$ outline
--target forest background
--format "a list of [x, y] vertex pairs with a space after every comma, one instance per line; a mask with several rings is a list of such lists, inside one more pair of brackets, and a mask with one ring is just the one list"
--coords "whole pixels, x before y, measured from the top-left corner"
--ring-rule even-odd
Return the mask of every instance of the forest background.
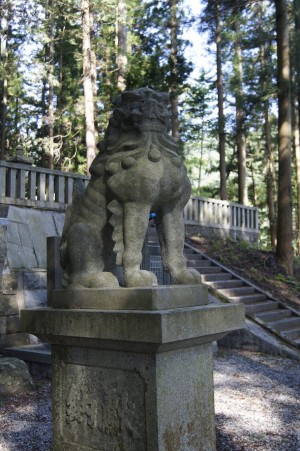
[[[200, 0], [198, 13], [181, 0], [0, 0], [0, 92], [1, 160], [14, 155], [18, 146], [39, 166], [88, 174], [89, 165], [98, 152], [97, 145], [103, 137], [116, 95], [124, 90], [148, 86], [170, 93], [172, 120], [172, 134], [187, 165], [194, 195], [217, 198], [259, 207], [261, 246], [275, 249], [278, 261], [290, 275], [293, 271], [293, 259], [300, 251], [300, 0]], [[191, 30], [201, 35], [200, 48], [191, 46], [187, 39]]]

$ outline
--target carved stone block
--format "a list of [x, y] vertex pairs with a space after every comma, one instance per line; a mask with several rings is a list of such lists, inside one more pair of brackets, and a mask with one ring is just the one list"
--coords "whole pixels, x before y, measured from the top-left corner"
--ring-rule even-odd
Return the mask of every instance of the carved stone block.
[[[150, 88], [142, 88], [131, 91], [124, 91], [114, 101], [115, 107], [103, 140], [99, 145], [101, 150], [94, 160], [90, 168], [91, 177], [87, 189], [74, 183], [74, 196], [72, 206], [68, 209], [61, 242], [61, 265], [64, 271], [63, 287], [71, 289], [117, 287], [123, 284], [127, 287], [151, 287], [157, 285], [157, 278], [153, 272], [140, 269], [142, 258], [142, 248], [149, 222], [149, 214], [154, 215], [162, 252], [162, 259], [165, 270], [171, 275], [173, 284], [201, 284], [201, 277], [197, 271], [187, 268], [183, 254], [184, 240], [183, 210], [190, 196], [191, 188], [186, 169], [178, 151], [178, 145], [170, 134], [170, 122], [169, 95]], [[118, 269], [121, 265], [124, 270], [122, 280], [118, 275]]]
[[[220, 338], [230, 331], [243, 327], [244, 305], [207, 305], [207, 292], [200, 286], [153, 288], [151, 310], [139, 309], [138, 305], [143, 305], [143, 299], [139, 303], [136, 297], [143, 296], [145, 289], [135, 290], [119, 288], [121, 294], [114, 292], [114, 296], [121, 302], [125, 292], [132, 300], [126, 299], [127, 305], [134, 308], [105, 310], [100, 308], [111, 300], [111, 289], [98, 290], [99, 304], [98, 310], [93, 289], [92, 308], [52, 308], [36, 310], [25, 310], [21, 312], [23, 329], [38, 336], [52, 344], [53, 408], [54, 434], [53, 451], [184, 451], [215, 450], [213, 387], [212, 342]], [[177, 297], [182, 298], [180, 307], [172, 308], [172, 300]], [[76, 297], [77, 290], [65, 290], [66, 297]], [[198, 305], [190, 305], [190, 294], [199, 299]], [[54, 292], [54, 305], [60, 305], [56, 301]], [[169, 296], [163, 290], [170, 290]], [[86, 290], [87, 298], [90, 290]]]

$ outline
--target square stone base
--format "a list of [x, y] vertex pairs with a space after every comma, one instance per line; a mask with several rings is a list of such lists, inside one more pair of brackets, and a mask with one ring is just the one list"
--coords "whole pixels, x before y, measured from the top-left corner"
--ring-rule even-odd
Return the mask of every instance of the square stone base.
[[[169, 294], [163, 289], [161, 296], [157, 288], [154, 296], [149, 296], [147, 302], [151, 309], [145, 310], [146, 304], [141, 301], [142, 309], [136, 311], [137, 297], [143, 295], [141, 291], [122, 293], [117, 298], [121, 304], [125, 295], [126, 304], [135, 308], [124, 310], [96, 310], [97, 296], [93, 291], [92, 301], [94, 308], [72, 309], [68, 298], [64, 303], [70, 308], [53, 308], [22, 311], [21, 318], [24, 330], [36, 335], [52, 344], [53, 410], [54, 434], [53, 451], [200, 451], [215, 451], [212, 349], [212, 342], [220, 338], [230, 331], [244, 327], [244, 305], [207, 305], [207, 292], [202, 288], [181, 287], [177, 290], [172, 287]], [[107, 295], [112, 300], [112, 291], [99, 290], [99, 306], [108, 305]], [[191, 306], [191, 294], [200, 301], [198, 306]], [[177, 308], [171, 308], [172, 302], [177, 296]], [[73, 297], [77, 294], [66, 291], [66, 296]], [[133, 296], [132, 305], [127, 297]], [[168, 299], [171, 304], [168, 309]]]
[[159, 353], [120, 352], [105, 350], [53, 346], [53, 364], [54, 438], [54, 450], [67, 451], [81, 450], [144, 451], [164, 450], [169, 451], [184, 450], [188, 451], [215, 450], [215, 435], [211, 344], [206, 344]]

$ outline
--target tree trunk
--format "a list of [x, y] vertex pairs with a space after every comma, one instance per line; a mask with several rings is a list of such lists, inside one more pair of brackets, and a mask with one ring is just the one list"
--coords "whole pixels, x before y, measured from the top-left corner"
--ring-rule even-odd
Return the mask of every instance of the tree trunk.
[[236, 82], [235, 90], [236, 106], [236, 137], [238, 161], [238, 190], [239, 204], [248, 205], [247, 181], [246, 158], [246, 140], [244, 126], [245, 118], [243, 104], [243, 88], [242, 84], [243, 72], [241, 49], [239, 39], [240, 32], [239, 13], [237, 11], [234, 21], [234, 37], [235, 59], [234, 67]]
[[43, 77], [42, 83], [41, 102], [41, 112], [42, 118], [41, 125], [41, 129], [42, 147], [41, 145], [42, 151], [41, 159], [42, 161], [42, 167], [46, 167], [46, 158], [44, 141], [47, 136], [47, 119], [46, 102], [47, 82], [46, 77]]
[[220, 5], [218, 1], [216, 3], [216, 52], [217, 74], [217, 82], [218, 104], [218, 125], [219, 147], [220, 175], [220, 200], [228, 200], [228, 196], [226, 182], [226, 167], [225, 144], [225, 124], [223, 90], [223, 84], [222, 61], [222, 45], [221, 28]]
[[[268, 209], [269, 229], [270, 240], [272, 249], [276, 249], [276, 218], [274, 201], [275, 197], [274, 193], [275, 177], [275, 173], [273, 153], [271, 142], [271, 137], [269, 115], [269, 100], [267, 97], [263, 102], [264, 128], [265, 150], [266, 172], [266, 200]], [[265, 74], [266, 70], [266, 45], [263, 43], [260, 47], [260, 58], [261, 74]], [[260, 82], [263, 88], [264, 96], [267, 91], [267, 85], [270, 81], [265, 79], [265, 76], [262, 76]]]
[[279, 159], [278, 190], [278, 209], [277, 232], [277, 244], [276, 253], [279, 263], [284, 267], [288, 274], [293, 274], [293, 259], [292, 236], [292, 208], [291, 185], [291, 178], [292, 174], [291, 167], [291, 106], [290, 83], [290, 64], [289, 45], [288, 18], [287, 5], [286, 0], [275, 0], [276, 12], [277, 48], [278, 72], [278, 137]]
[[93, 20], [91, 4], [90, 0], [81, 0], [82, 21], [83, 37], [83, 83], [84, 89], [85, 111], [86, 133], [87, 159], [87, 174], [89, 174], [89, 168], [97, 153], [95, 124], [94, 101], [95, 81], [96, 83], [95, 68], [93, 61], [94, 57], [91, 47], [91, 36]]
[[50, 32], [49, 55], [49, 104], [48, 109], [49, 131], [49, 138], [48, 161], [48, 168], [53, 170], [54, 162], [54, 119], [54, 87], [55, 65], [55, 55], [54, 42], [55, 38], [54, 33], [55, 33], [54, 26], [54, 0], [50, 0], [49, 4], [50, 8], [50, 14], [49, 18], [50, 22]]
[[127, 57], [127, 30], [126, 26], [127, 16], [126, 0], [118, 0], [117, 4], [116, 23], [116, 54], [117, 76], [117, 87], [119, 91], [124, 91], [126, 88]]
[[169, 6], [170, 12], [170, 31], [171, 35], [170, 56], [171, 79], [170, 90], [170, 99], [172, 119], [172, 136], [177, 143], [179, 142], [179, 123], [178, 100], [178, 75], [177, 42], [178, 27], [177, 16], [177, 0], [170, 0]]
[[296, 247], [297, 251], [297, 255], [300, 255], [300, 145], [299, 120], [297, 104], [296, 98], [295, 97], [293, 102], [294, 108], [294, 137], [295, 159], [296, 174], [297, 196], [297, 245]]
[[199, 162], [198, 177], [198, 184], [197, 195], [200, 196], [201, 185], [202, 177], [202, 164], [203, 160], [204, 142], [204, 128], [202, 123], [201, 129], [200, 154]]
[[264, 123], [265, 145], [266, 169], [266, 184], [267, 194], [266, 198], [267, 202], [268, 210], [269, 228], [270, 238], [272, 249], [275, 249], [277, 240], [276, 237], [276, 218], [274, 200], [274, 190], [275, 174], [273, 152], [272, 153], [271, 140], [270, 128], [269, 117], [269, 102], [267, 99], [264, 103]]
[[295, 33], [295, 55], [296, 53], [295, 62], [295, 85], [296, 95], [294, 100], [295, 110], [295, 118], [294, 135], [295, 149], [296, 171], [297, 195], [297, 255], [300, 255], [300, 132], [299, 128], [300, 126], [300, 60], [299, 56], [300, 52], [300, 0], [294, 0]]
[[6, 148], [6, 123], [7, 113], [8, 91], [8, 41], [10, 32], [11, 10], [11, 5], [9, 1], [7, 5], [7, 9], [3, 15], [3, 31], [2, 48], [3, 70], [2, 100], [1, 123], [1, 160], [5, 160]]

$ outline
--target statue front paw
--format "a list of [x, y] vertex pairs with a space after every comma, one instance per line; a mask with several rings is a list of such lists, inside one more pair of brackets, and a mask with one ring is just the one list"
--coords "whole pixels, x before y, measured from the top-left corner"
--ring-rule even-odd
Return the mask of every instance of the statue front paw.
[[124, 278], [126, 287], [139, 287], [144, 286], [142, 287], [153, 286], [157, 286], [157, 279], [154, 273], [150, 272], [151, 271], [139, 270], [125, 270]]
[[172, 274], [172, 279], [174, 284], [195, 285], [200, 284], [202, 283], [201, 276], [197, 270], [193, 269], [184, 269], [182, 270]]
[[75, 273], [70, 276], [69, 282], [68, 289], [91, 288], [109, 288], [118, 287], [119, 285], [118, 279], [110, 272], [82, 272], [80, 273]]

